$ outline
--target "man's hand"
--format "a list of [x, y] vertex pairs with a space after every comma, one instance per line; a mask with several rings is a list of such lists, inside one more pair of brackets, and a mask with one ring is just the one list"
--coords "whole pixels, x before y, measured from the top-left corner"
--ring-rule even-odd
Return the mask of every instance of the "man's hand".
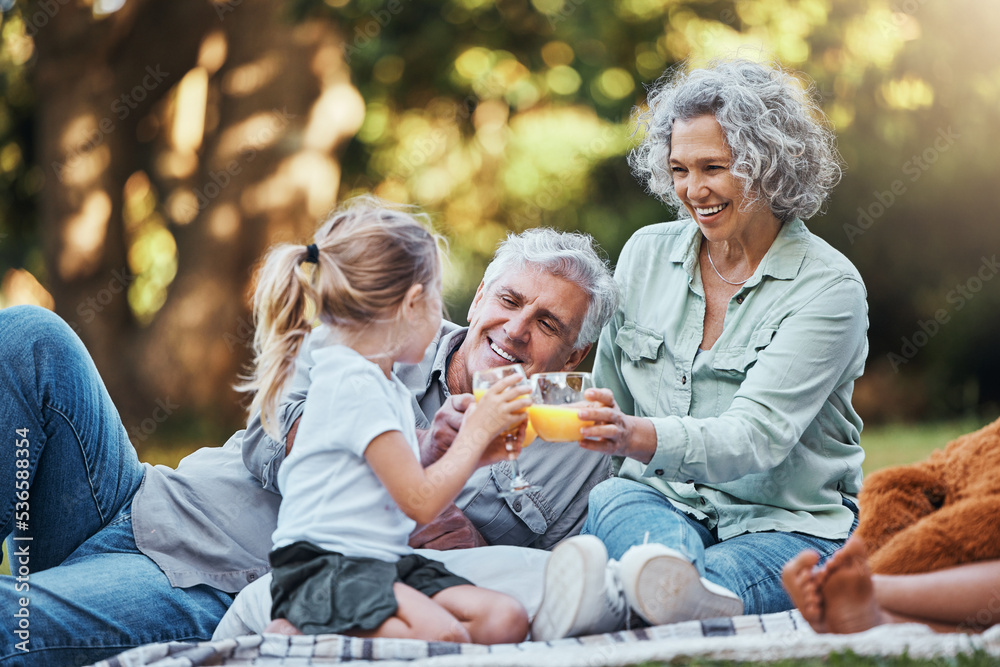
[[474, 403], [474, 397], [470, 394], [451, 395], [435, 414], [430, 431], [424, 433], [420, 439], [421, 459], [421, 464], [426, 467], [438, 460], [448, 449], [454, 440], [463, 421], [465, 411]]
[[410, 536], [409, 545], [414, 548], [423, 548], [434, 549], [443, 551], [448, 550], [487, 546], [486, 542], [474, 526], [455, 504], [451, 504], [441, 512], [435, 520], [428, 524], [418, 527]]

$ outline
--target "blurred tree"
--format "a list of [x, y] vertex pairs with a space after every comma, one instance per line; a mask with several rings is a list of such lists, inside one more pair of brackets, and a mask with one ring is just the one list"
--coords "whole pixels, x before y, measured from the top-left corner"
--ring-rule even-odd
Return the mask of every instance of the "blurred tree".
[[129, 0], [121, 9], [103, 16], [77, 3], [28, 3], [20, 18], [24, 37], [33, 36], [38, 165], [45, 171], [37, 215], [48, 269], [46, 284], [55, 301], [55, 309], [78, 331], [94, 358], [134, 440], [140, 445], [166, 413], [209, 414], [229, 425], [241, 421], [240, 401], [230, 387], [247, 356], [252, 331], [244, 295], [252, 266], [269, 242], [307, 238], [318, 218], [335, 204], [339, 180], [338, 150], [360, 125], [363, 108], [343, 60], [341, 44], [330, 22], [317, 19], [296, 23], [286, 20], [275, 3], [262, 0], [234, 0], [230, 2]]
[[[429, 210], [452, 241], [449, 299], [460, 321], [494, 246], [506, 232], [542, 224], [587, 231], [614, 257], [639, 226], [673, 217], [634, 182], [623, 159], [633, 141], [629, 112], [644, 101], [645, 87], [682, 58], [697, 66], [716, 56], [774, 60], [808, 75], [838, 133], [848, 170], [826, 213], [809, 225], [856, 262], [869, 287], [871, 357], [857, 395], [864, 417], [952, 414], [1000, 400], [1000, 355], [985, 343], [1000, 335], [1000, 280], [985, 277], [1000, 240], [993, 190], [1000, 167], [986, 150], [1000, 132], [1000, 54], [991, 36], [1000, 25], [1000, 5], [973, 0], [936, 3], [921, 0], [372, 0], [128, 0], [120, 11], [96, 18], [83, 7], [37, 2], [5, 15], [0, 73], [0, 175], [11, 187], [0, 190], [0, 260], [29, 269], [55, 296], [57, 311], [77, 325], [118, 400], [133, 420], [148, 418], [158, 398], [235, 421], [231, 384], [251, 336], [244, 297], [250, 266], [269, 241], [304, 237], [335, 198], [367, 190]], [[31, 225], [30, 199], [40, 189], [40, 226]], [[46, 266], [33, 251], [35, 229], [43, 230]], [[128, 299], [115, 293], [127, 282]]]

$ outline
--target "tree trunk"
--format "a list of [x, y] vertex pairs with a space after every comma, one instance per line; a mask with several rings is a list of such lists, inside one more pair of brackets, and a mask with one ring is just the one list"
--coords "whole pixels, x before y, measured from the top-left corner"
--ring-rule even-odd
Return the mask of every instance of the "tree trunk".
[[[140, 448], [167, 417], [206, 418], [214, 427], [234, 427], [244, 420], [239, 398], [231, 387], [249, 356], [252, 331], [246, 298], [253, 264], [274, 240], [306, 240], [322, 214], [334, 206], [340, 177], [336, 154], [361, 124], [364, 104], [350, 82], [339, 36], [329, 23], [316, 20], [293, 25], [283, 17], [281, 3], [253, 0], [212, 3], [205, 0], [128, 0], [123, 9], [100, 21], [75, 4], [64, 5], [36, 35], [40, 162], [48, 175], [41, 199], [40, 218], [56, 311], [74, 326], [90, 351], [136, 445]], [[123, 217], [125, 184], [134, 173], [144, 171], [158, 196], [158, 207], [177, 243], [177, 272], [161, 309], [145, 327], [135, 318], [126, 293], [135, 277], [128, 261], [129, 237]], [[178, 84], [195, 67], [206, 85], [204, 131], [194, 146], [180, 146], [175, 129], [182, 102]]]

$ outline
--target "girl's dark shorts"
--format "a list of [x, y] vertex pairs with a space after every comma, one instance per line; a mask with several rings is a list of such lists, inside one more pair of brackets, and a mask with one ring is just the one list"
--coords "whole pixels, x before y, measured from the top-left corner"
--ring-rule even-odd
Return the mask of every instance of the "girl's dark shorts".
[[459, 585], [472, 585], [469, 581], [448, 571], [442, 563], [414, 554], [404, 556], [394, 563], [363, 557], [349, 557], [339, 553], [327, 551], [309, 543], [300, 541], [270, 552], [270, 561], [273, 569], [271, 586], [272, 602], [271, 619], [284, 618], [305, 634], [343, 633], [349, 630], [374, 630], [396, 613], [398, 606], [392, 587], [395, 582], [401, 582], [430, 597], [446, 588]]

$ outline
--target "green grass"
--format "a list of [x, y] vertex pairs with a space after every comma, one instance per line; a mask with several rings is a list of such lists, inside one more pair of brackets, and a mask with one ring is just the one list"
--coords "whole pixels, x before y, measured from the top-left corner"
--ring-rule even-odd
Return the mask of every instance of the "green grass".
[[[966, 655], [959, 655], [953, 658], [941, 658], [925, 659], [913, 658], [907, 655], [878, 657], [872, 656], [860, 656], [850, 651], [833, 653], [824, 658], [788, 659], [764, 663], [770, 667], [995, 667], [1000, 664], [1000, 659], [981, 651]], [[683, 665], [687, 667], [734, 667], [748, 663], [740, 662], [680, 658], [669, 662], [651, 662], [643, 663], [638, 667], [662, 667]]]
[[909, 424], [888, 424], [864, 428], [861, 438], [861, 444], [867, 454], [862, 468], [866, 474], [885, 467], [912, 463], [924, 459], [935, 449], [943, 448], [946, 444], [960, 435], [974, 431], [985, 425], [989, 420], [968, 419], [964, 420]]

